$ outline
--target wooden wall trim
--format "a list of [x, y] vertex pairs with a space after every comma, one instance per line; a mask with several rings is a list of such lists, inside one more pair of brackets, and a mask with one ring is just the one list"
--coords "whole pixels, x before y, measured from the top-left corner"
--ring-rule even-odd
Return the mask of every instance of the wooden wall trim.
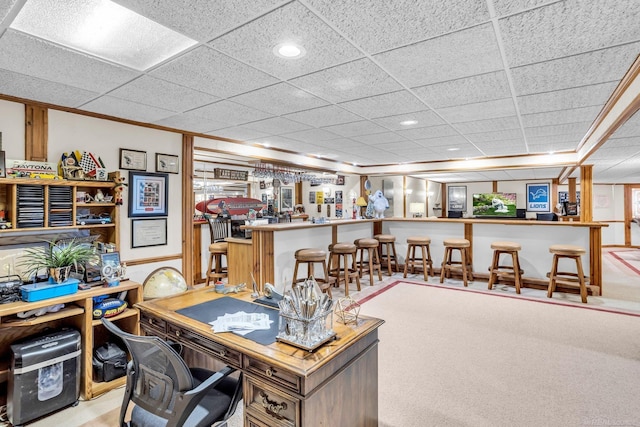
[[195, 201], [195, 196], [193, 190], [194, 168], [194, 137], [191, 135], [183, 134], [182, 139], [182, 239], [182, 273], [185, 279], [186, 283], [193, 286], [195, 282], [194, 272], [193, 266], [194, 260], [194, 249], [200, 251], [200, 247], [195, 248], [195, 244], [193, 220]]
[[30, 104], [25, 104], [25, 160], [45, 162], [48, 161], [48, 109], [41, 106]]

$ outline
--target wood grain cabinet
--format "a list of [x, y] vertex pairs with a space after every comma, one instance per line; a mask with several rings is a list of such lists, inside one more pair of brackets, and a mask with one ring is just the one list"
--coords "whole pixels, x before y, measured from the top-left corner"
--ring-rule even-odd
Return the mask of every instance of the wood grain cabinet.
[[[94, 287], [88, 290], [81, 290], [74, 294], [35, 302], [17, 302], [0, 305], [0, 400], [4, 402], [6, 398], [6, 383], [9, 373], [10, 355], [10, 345], [23, 339], [66, 327], [73, 328], [79, 331], [81, 335], [82, 360], [81, 375], [81, 398], [90, 399], [125, 384], [125, 377], [106, 382], [95, 382], [93, 376], [92, 358], [94, 348], [113, 339], [103, 326], [100, 320], [93, 318], [94, 297], [107, 296], [118, 296], [125, 292], [125, 298], [128, 304], [127, 309], [119, 315], [109, 318], [122, 329], [133, 334], [140, 334], [140, 313], [134, 305], [142, 301], [142, 284], [130, 281], [125, 281], [114, 287]], [[59, 311], [25, 319], [17, 317], [19, 313], [51, 306], [64, 303], [64, 307]]]

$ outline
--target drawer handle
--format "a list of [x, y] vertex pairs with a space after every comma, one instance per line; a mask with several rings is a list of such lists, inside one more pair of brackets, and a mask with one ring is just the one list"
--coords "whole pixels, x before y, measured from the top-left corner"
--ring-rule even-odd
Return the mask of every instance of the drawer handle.
[[222, 349], [220, 350], [218, 350], [218, 356], [221, 357], [225, 357], [227, 354], [226, 350]]
[[148, 321], [149, 324], [152, 325], [153, 325], [154, 321], [153, 319], [149, 318]]
[[280, 412], [287, 409], [287, 405], [286, 402], [277, 403], [276, 401], [270, 400], [267, 394], [260, 390], [259, 394], [262, 399], [262, 405], [267, 413], [268, 414], [279, 420], [284, 419], [284, 416], [280, 415]]
[[268, 377], [272, 377], [274, 375], [275, 371], [273, 368], [267, 368], [265, 371], [265, 375]]
[[175, 333], [175, 334], [178, 338], [179, 336], [180, 338], [181, 332], [180, 330], [176, 330]]

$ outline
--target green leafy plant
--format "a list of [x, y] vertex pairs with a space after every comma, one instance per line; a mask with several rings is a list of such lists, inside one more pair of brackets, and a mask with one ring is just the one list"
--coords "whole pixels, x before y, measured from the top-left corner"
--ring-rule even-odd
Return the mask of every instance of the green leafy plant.
[[71, 266], [77, 266], [91, 259], [96, 255], [94, 247], [74, 240], [59, 244], [54, 241], [47, 241], [45, 247], [34, 247], [26, 249], [18, 266], [23, 268], [28, 277], [33, 277], [40, 271], [44, 269], [49, 273], [50, 268], [59, 268]]

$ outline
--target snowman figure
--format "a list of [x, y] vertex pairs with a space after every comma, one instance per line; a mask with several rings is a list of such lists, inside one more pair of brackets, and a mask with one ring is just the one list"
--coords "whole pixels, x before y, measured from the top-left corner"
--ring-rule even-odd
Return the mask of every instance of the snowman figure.
[[369, 196], [369, 201], [373, 203], [373, 208], [375, 212], [375, 218], [384, 218], [384, 211], [389, 208], [389, 203], [387, 198], [383, 194], [381, 190], [377, 190], [373, 195]]

